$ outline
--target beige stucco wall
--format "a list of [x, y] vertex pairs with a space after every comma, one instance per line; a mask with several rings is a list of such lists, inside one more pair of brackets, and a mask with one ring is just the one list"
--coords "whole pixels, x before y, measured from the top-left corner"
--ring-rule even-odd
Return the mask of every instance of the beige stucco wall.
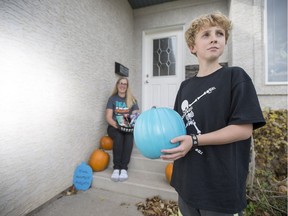
[[98, 147], [100, 137], [106, 133], [106, 124], [104, 120], [104, 109], [117, 77], [114, 72], [114, 61], [120, 62], [129, 68], [131, 80], [135, 76], [132, 64], [133, 48], [131, 44], [133, 37], [133, 19], [132, 10], [127, 0], [78, 0], [45, 1], [1, 0], [0, 5], [0, 135], [0, 215], [14, 216], [23, 215], [38, 207], [67, 188], [72, 185], [73, 175], [76, 166], [82, 161], [87, 162], [90, 155], [94, 149]]

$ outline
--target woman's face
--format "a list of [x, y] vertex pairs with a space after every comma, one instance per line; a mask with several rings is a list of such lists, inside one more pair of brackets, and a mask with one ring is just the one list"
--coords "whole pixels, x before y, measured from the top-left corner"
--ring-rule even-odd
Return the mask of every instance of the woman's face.
[[123, 79], [119, 80], [119, 81], [117, 85], [117, 87], [118, 93], [122, 94], [120, 93], [125, 94], [126, 93], [128, 85], [128, 83], [126, 79]]

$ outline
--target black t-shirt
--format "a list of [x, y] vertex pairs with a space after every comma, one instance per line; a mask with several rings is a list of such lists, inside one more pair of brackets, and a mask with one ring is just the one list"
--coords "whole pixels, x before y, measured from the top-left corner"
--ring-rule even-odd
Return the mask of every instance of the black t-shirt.
[[[238, 213], [246, 207], [246, 179], [248, 172], [250, 145], [251, 139], [248, 139], [230, 144], [211, 146], [200, 146], [196, 149], [191, 151], [184, 157], [175, 161], [171, 183], [183, 200], [187, 202], [194, 208], [226, 213]], [[242, 68], [236, 67], [224, 67], [207, 76], [203, 77], [194, 77], [182, 82], [177, 95], [174, 108], [182, 117], [186, 126], [187, 134], [205, 134], [222, 128], [228, 125], [253, 124], [254, 129], [265, 125], [265, 123], [254, 86], [251, 79]]]

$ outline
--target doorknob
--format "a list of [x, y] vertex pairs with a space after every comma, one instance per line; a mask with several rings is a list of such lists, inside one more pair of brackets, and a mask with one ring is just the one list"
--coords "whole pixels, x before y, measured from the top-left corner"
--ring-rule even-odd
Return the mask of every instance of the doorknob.
[[150, 82], [147, 80], [144, 82], [147, 84]]

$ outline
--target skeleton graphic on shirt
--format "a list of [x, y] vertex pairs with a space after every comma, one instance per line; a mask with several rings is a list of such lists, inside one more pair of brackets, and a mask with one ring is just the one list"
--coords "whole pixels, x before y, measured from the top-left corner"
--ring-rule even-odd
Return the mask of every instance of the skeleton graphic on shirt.
[[[181, 108], [183, 112], [187, 113], [185, 117], [187, 121], [186, 125], [185, 126], [186, 128], [191, 125], [193, 125], [195, 128], [197, 132], [197, 134], [201, 134], [201, 132], [197, 126], [195, 120], [193, 119], [194, 115], [193, 108], [191, 105], [189, 108], [189, 104], [187, 100], [184, 100], [181, 105]], [[183, 119], [183, 116], [182, 117]]]
[[[187, 122], [185, 126], [186, 128], [191, 125], [193, 125], [196, 130], [198, 135], [201, 135], [201, 130], [197, 127], [197, 123], [194, 119], [193, 104], [194, 104], [198, 101], [204, 96], [212, 93], [212, 91], [216, 89], [215, 87], [212, 87], [207, 90], [201, 95], [195, 99], [192, 103], [188, 104], [190, 103], [186, 100], [183, 101], [181, 105], [182, 113], [183, 111], [182, 119], [184, 119], [185, 118]], [[200, 154], [204, 153], [201, 150], [197, 149], [194, 150]]]

